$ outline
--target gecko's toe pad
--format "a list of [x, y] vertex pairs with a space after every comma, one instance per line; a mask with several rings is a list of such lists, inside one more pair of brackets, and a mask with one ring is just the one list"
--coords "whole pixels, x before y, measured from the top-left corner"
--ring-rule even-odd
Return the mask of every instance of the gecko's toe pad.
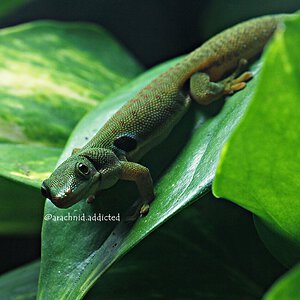
[[140, 216], [142, 217], [146, 216], [149, 212], [150, 206], [149, 204], [143, 204], [141, 208], [140, 209]]

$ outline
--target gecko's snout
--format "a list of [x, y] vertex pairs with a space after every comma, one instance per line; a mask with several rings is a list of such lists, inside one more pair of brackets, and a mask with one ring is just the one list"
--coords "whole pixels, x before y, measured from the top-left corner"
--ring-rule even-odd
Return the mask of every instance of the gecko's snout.
[[44, 197], [49, 199], [52, 200], [51, 198], [51, 194], [49, 190], [45, 184], [45, 181], [44, 181], [41, 186], [41, 193]]

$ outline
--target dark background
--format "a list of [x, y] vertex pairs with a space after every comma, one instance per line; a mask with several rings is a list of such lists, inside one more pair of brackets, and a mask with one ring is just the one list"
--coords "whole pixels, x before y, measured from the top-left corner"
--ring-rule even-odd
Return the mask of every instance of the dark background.
[[124, 45], [147, 67], [152, 66], [167, 59], [190, 51], [199, 45], [210, 36], [225, 28], [243, 20], [256, 16], [274, 13], [293, 12], [300, 8], [300, 0], [213, 0], [103, 0], [35, 0], [6, 18], [0, 21], [0, 26], [4, 27], [39, 19], [51, 19], [63, 21], [84, 21], [93, 22], [101, 25], [109, 31]]
[[[262, 1], [256, 0], [214, 0], [208, 1], [196, 0], [87, 0], [35, 0], [15, 11], [5, 18], [0, 19], [0, 28], [40, 19], [51, 19], [63, 21], [82, 21], [93, 22], [103, 26], [109, 31], [147, 68], [168, 59], [190, 51], [194, 49], [209, 37], [223, 29], [241, 21], [257, 16], [274, 13], [284, 13], [293, 12], [300, 8], [300, 0], [266, 0]], [[33, 236], [11, 237], [0, 237], [0, 261], [0, 274], [39, 257], [40, 253], [40, 236]]]

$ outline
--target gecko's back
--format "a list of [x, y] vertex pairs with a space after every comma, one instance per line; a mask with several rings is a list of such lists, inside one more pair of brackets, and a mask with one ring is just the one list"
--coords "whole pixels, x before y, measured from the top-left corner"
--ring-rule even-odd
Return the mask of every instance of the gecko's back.
[[86, 147], [103, 147], [112, 148], [115, 140], [123, 136], [128, 136], [138, 142], [134, 149], [128, 151], [127, 155], [133, 160], [138, 160], [144, 153], [157, 144], [168, 135], [170, 131], [183, 115], [188, 107], [190, 102], [190, 97], [181, 90], [185, 83], [195, 72], [200, 71], [209, 74], [211, 80], [216, 81], [222, 78], [227, 72], [236, 68], [240, 59], [250, 59], [261, 52], [263, 48], [273, 33], [277, 26], [278, 22], [282, 17], [278, 16], [268, 16], [254, 19], [239, 24], [217, 35], [205, 43], [182, 60], [162, 74], [143, 89], [131, 100], [120, 109], [104, 126], [92, 140], [88, 143]]

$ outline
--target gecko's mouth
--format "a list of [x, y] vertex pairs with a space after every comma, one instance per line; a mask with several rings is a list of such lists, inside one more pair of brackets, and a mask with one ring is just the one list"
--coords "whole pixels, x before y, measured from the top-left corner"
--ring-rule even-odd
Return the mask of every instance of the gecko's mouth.
[[[73, 205], [82, 200], [87, 199], [87, 201], [91, 200], [93, 196], [93, 193], [90, 193], [93, 189], [93, 185], [89, 185], [89, 187], [80, 191], [75, 191], [70, 189], [65, 192], [59, 196], [53, 197], [50, 199], [53, 204], [59, 208], [67, 208]], [[89, 194], [87, 196], [87, 191], [89, 191]]]
[[80, 201], [77, 197], [74, 197], [67, 196], [63, 197], [54, 197], [51, 199], [50, 199], [53, 204], [59, 208], [66, 208], [70, 207], [76, 203]]
[[84, 189], [80, 190], [72, 190], [70, 189], [65, 192], [50, 199], [54, 205], [60, 208], [67, 208], [73, 205], [82, 200], [88, 199], [91, 194], [90, 192], [92, 189], [92, 185], [90, 185]]
[[51, 182], [51, 180], [47, 179], [42, 183], [41, 188], [41, 192], [44, 197], [49, 199], [56, 207], [61, 208], [68, 208], [82, 200], [86, 200], [91, 204], [93, 196], [97, 191], [99, 187], [99, 179], [100, 173], [96, 172], [89, 180], [83, 180], [77, 181], [71, 178], [68, 182], [65, 183], [61, 186], [59, 186], [60, 182]]

